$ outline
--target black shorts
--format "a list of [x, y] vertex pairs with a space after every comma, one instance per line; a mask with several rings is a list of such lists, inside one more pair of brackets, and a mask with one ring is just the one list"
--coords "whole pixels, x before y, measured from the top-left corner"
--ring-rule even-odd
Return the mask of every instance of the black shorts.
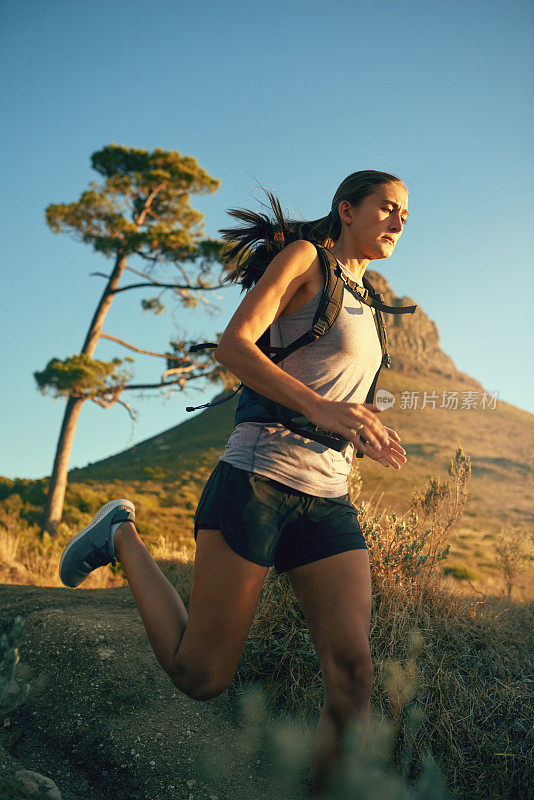
[[351, 502], [348, 494], [334, 498], [320, 498], [290, 487], [264, 476], [237, 468], [226, 462], [220, 460], [211, 474], [202, 492], [194, 519], [194, 531], [195, 541], [199, 529], [220, 530], [225, 540], [233, 551], [250, 561], [266, 567], [273, 566], [279, 575], [288, 570], [344, 551], [367, 548], [355, 508]]

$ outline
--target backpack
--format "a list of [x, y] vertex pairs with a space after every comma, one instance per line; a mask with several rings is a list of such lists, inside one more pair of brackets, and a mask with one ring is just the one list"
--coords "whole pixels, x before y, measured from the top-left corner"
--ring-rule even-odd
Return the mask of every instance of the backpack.
[[[414, 313], [417, 306], [388, 306], [382, 302], [382, 295], [376, 292], [367, 277], [363, 276], [363, 288], [343, 272], [335, 256], [326, 248], [313, 242], [317, 250], [324, 277], [324, 288], [314, 318], [312, 328], [285, 347], [270, 346], [270, 332], [269, 327], [255, 343], [274, 363], [278, 363], [295, 351], [312, 343], [332, 329], [336, 322], [343, 305], [343, 294], [346, 289], [367, 305], [375, 309], [375, 322], [382, 352], [382, 359], [366, 397], [366, 403], [373, 403], [378, 378], [382, 366], [391, 367], [386, 329], [381, 312], [396, 314]], [[221, 400], [195, 407], [186, 407], [187, 412], [215, 406], [227, 401], [243, 389], [235, 416], [234, 425], [249, 421], [281, 424], [293, 432], [340, 452], [344, 451], [350, 442], [340, 435], [315, 426], [303, 415], [263, 396], [241, 383], [235, 391]], [[201, 343], [191, 347], [190, 352], [217, 347], [217, 343]], [[356, 451], [356, 457], [363, 457], [363, 453]]]

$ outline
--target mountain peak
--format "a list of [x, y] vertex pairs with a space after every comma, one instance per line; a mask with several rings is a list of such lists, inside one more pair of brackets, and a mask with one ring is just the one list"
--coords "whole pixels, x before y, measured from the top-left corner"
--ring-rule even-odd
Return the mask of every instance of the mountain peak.
[[[393, 370], [415, 374], [440, 375], [483, 388], [480, 384], [468, 375], [459, 371], [452, 360], [441, 348], [437, 326], [425, 313], [419, 305], [414, 314], [395, 315], [383, 313], [386, 326]], [[366, 274], [376, 291], [383, 295], [383, 300], [387, 305], [396, 306], [414, 305], [416, 301], [406, 296], [397, 297], [386, 279], [376, 271], [368, 270]]]

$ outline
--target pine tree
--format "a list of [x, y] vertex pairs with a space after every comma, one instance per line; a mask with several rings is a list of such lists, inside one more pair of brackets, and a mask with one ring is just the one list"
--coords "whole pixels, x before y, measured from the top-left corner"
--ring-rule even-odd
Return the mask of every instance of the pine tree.
[[[183, 306], [195, 306], [204, 292], [222, 288], [221, 272], [216, 281], [213, 276], [214, 267], [221, 264], [223, 242], [202, 237], [203, 215], [190, 206], [190, 195], [217, 191], [220, 183], [201, 168], [193, 157], [159, 149], [152, 152], [113, 144], [91, 155], [92, 166], [103, 178], [101, 183], [91, 182], [78, 201], [66, 204], [50, 204], [46, 210], [46, 221], [53, 233], [70, 232], [80, 241], [91, 245], [96, 252], [112, 260], [111, 274], [92, 273], [106, 278], [106, 285], [96, 308], [80, 352], [63, 360], [52, 358], [43, 371], [33, 373], [42, 393], [67, 399], [53, 466], [42, 529], [53, 535], [61, 519], [67, 482], [68, 467], [76, 426], [83, 403], [88, 399], [106, 409], [117, 402], [133, 415], [131, 406], [121, 397], [126, 390], [156, 389], [167, 385], [182, 390], [188, 381], [200, 378], [216, 381], [224, 375], [223, 368], [209, 356], [193, 357], [189, 355], [189, 341], [171, 342], [172, 353], [155, 353], [103, 333], [103, 323], [116, 295], [123, 292], [148, 287], [156, 288], [160, 295], [142, 301], [142, 308], [158, 313], [164, 308], [160, 296], [169, 289]], [[167, 359], [167, 368], [157, 383], [147, 384], [128, 383], [132, 377], [126, 364], [131, 358], [100, 361], [93, 358], [97, 344], [102, 337], [114, 341], [133, 351]], [[119, 285], [124, 272], [133, 273], [142, 280], [126, 285]], [[143, 270], [134, 269], [130, 262], [133, 257], [141, 258], [145, 265]]]

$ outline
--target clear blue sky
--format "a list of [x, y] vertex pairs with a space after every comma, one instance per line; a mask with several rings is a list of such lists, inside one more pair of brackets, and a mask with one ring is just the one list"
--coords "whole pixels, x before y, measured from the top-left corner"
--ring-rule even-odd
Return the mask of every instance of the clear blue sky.
[[[533, 175], [531, 98], [533, 6], [524, 0], [336, 2], [191, 2], [120, 0], [83, 2], [27, 0], [3, 4], [0, 12], [2, 191], [2, 423], [0, 475], [38, 478], [50, 473], [64, 404], [39, 395], [32, 375], [54, 356], [63, 358], [79, 351], [103, 283], [88, 273], [109, 267], [104, 259], [65, 235], [53, 236], [44, 222], [44, 209], [50, 202], [72, 202], [98, 176], [90, 170], [90, 154], [111, 142], [149, 149], [160, 147], [193, 156], [222, 185], [217, 193], [190, 200], [205, 216], [205, 233], [213, 237], [230, 221], [225, 211], [233, 206], [260, 209], [258, 183], [276, 192], [285, 209], [310, 220], [328, 212], [334, 191], [345, 176], [359, 169], [378, 169], [401, 175], [410, 190], [410, 220], [392, 258], [369, 265], [382, 271], [398, 295], [410, 295], [437, 324], [443, 348], [459, 367], [510, 403], [534, 412], [531, 312]], [[186, 417], [185, 405], [206, 402], [213, 390], [176, 395], [167, 401], [131, 398], [141, 415], [134, 429], [123, 409], [102, 410], [87, 402], [82, 410], [70, 466], [84, 466], [179, 423]], [[141, 292], [118, 296], [106, 321], [105, 331], [153, 350], [164, 350], [177, 329], [204, 338], [224, 328], [240, 295], [233, 289], [221, 296], [221, 316], [210, 320], [202, 311], [151, 316], [140, 312]], [[152, 380], [158, 375], [159, 361], [137, 358], [136, 377]], [[101, 341], [96, 357], [127, 354]]]

